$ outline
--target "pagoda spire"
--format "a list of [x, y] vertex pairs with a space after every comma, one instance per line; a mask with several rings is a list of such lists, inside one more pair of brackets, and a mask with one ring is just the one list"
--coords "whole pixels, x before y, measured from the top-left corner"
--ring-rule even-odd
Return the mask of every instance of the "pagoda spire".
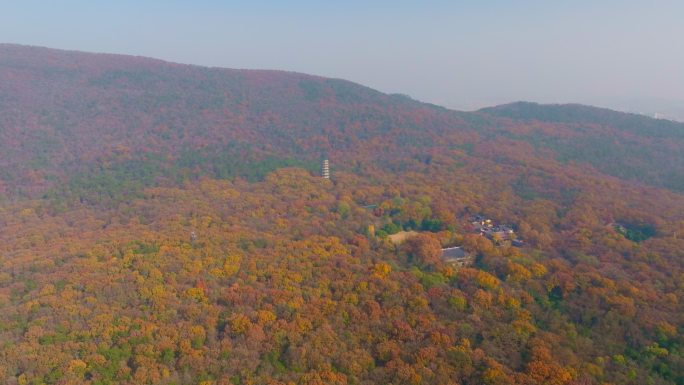
[[322, 165], [322, 177], [325, 179], [330, 179], [329, 161], [328, 159], [324, 159]]

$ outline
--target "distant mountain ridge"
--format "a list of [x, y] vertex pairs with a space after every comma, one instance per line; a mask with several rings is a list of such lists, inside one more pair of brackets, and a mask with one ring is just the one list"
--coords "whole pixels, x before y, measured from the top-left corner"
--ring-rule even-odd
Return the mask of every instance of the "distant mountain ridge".
[[[95, 54], [0, 44], [0, 192], [7, 196], [43, 194], [54, 187], [99, 169], [119, 169], [125, 174], [128, 162], [143, 162], [151, 172], [145, 174], [151, 184], [160, 178], [178, 179], [180, 174], [205, 174], [224, 177], [258, 177], [264, 173], [241, 170], [228, 158], [251, 159], [258, 168], [266, 164], [308, 164], [312, 170], [323, 155], [336, 157], [336, 168], [352, 168], [359, 159], [369, 159], [394, 168], [408, 158], [428, 159], [436, 152], [446, 153], [455, 148], [470, 149], [492, 145], [493, 141], [516, 141], [530, 144], [538, 151], [550, 151], [556, 161], [587, 164], [611, 176], [684, 192], [684, 124], [580, 105], [542, 105], [522, 102], [484, 109], [473, 113], [453, 111], [398, 95], [388, 95], [351, 82], [288, 72], [208, 68], [124, 55]], [[508, 154], [516, 159], [523, 154]]]
[[647, 136], [680, 137], [684, 137], [684, 123], [662, 119], [656, 119], [639, 114], [619, 112], [609, 109], [578, 104], [541, 104], [530, 102], [515, 102], [513, 103], [480, 109], [479, 111], [491, 115], [519, 120], [533, 120], [552, 123], [579, 124], [595, 124], [615, 127], [638, 135]]
[[684, 160], [682, 153], [684, 146], [684, 123], [650, 118], [642, 115], [618, 112], [607, 109], [574, 104], [558, 105], [542, 105], [535, 103], [519, 102], [480, 110], [481, 113], [509, 119], [516, 125], [537, 125], [537, 129], [521, 135], [514, 134], [515, 129], [509, 131], [515, 138], [524, 140], [536, 146], [553, 150], [558, 160], [565, 162], [587, 163], [607, 174], [624, 179], [637, 181], [678, 191], [684, 191]]

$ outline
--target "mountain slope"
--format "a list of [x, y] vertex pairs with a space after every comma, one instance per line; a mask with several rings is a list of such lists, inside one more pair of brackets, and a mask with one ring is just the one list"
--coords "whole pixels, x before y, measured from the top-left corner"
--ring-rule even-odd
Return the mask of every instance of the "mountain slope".
[[[453, 114], [430, 106], [383, 94], [349, 82], [281, 72], [213, 69], [172, 64], [148, 59], [109, 55], [95, 55], [6, 45], [0, 46], [1, 150], [5, 155], [0, 162], [3, 178], [18, 183], [33, 171], [40, 170], [47, 179], [78, 170], [82, 162], [88, 162], [120, 152], [162, 154], [173, 157], [208, 146], [217, 152], [230, 145], [247, 145], [255, 152], [268, 148], [271, 154], [318, 160], [322, 153], [352, 149], [361, 141], [374, 140], [395, 130], [408, 143], [414, 144], [460, 123]], [[430, 135], [418, 130], [436, 131]]]
[[386, 157], [394, 155], [378, 149], [399, 147], [409, 155], [423, 148], [445, 145], [475, 146], [494, 137], [526, 141], [538, 149], [554, 151], [556, 160], [587, 163], [606, 174], [678, 191], [684, 191], [684, 159], [679, 155], [684, 147], [683, 124], [582, 106], [548, 106], [520, 103], [486, 109], [474, 114], [453, 112], [397, 96], [389, 96], [350, 82], [274, 71], [226, 70], [173, 64], [151, 59], [111, 55], [99, 55], [6, 45], [0, 45], [0, 149], [5, 156], [0, 159], [0, 189], [7, 194], [42, 194], [54, 187], [56, 182], [66, 183], [74, 173], [90, 173], [84, 163], [115, 161], [116, 166], [132, 157], [139, 162], [142, 155], [172, 158], [175, 168], [202, 168], [201, 172], [216, 176], [233, 176], [245, 172], [221, 166], [228, 157], [252, 158], [257, 162], [270, 155], [313, 168], [323, 154], [334, 155], [341, 161], [361, 152]]
[[422, 148], [448, 145], [475, 146], [494, 137], [526, 141], [538, 149], [554, 151], [556, 160], [586, 163], [610, 175], [679, 191], [684, 191], [684, 158], [679, 155], [684, 147], [684, 125], [584, 106], [548, 106], [520, 103], [486, 109], [474, 114], [453, 112], [397, 96], [389, 96], [350, 82], [274, 71], [226, 70], [173, 64], [150, 59], [112, 55], [99, 55], [6, 45], [0, 45], [0, 149], [5, 155], [0, 161], [0, 176], [6, 194], [45, 193], [59, 181], [65, 182], [75, 173], [89, 173], [84, 163], [123, 162], [131, 160], [150, 162], [140, 156], [171, 158], [175, 168], [203, 168], [202, 172], [217, 176], [244, 173], [220, 166], [229, 157], [253, 158], [256, 162], [271, 155], [313, 168], [323, 154], [334, 155], [341, 161], [363, 152], [375, 157], [398, 157], [381, 148], [400, 148], [410, 156]]

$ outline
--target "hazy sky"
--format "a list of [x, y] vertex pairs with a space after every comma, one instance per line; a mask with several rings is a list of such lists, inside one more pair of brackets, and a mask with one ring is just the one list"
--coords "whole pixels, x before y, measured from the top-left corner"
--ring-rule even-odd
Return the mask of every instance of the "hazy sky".
[[417, 99], [459, 109], [469, 109], [517, 100], [548, 102], [579, 102], [632, 110], [652, 104], [684, 109], [684, 0], [606, 1], [564, 0], [396, 1], [316, 1], [120, 0], [116, 1], [80, 0], [0, 0], [0, 42], [25, 44], [88, 51], [143, 55], [177, 62], [236, 68], [281, 69], [347, 79], [390, 93], [405, 93]]

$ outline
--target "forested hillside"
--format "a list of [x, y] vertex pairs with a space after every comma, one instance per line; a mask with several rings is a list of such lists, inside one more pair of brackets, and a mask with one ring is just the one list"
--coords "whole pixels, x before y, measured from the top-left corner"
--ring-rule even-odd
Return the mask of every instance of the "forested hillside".
[[[6, 194], [36, 196], [74, 177], [89, 177], [93, 168], [109, 170], [130, 169], [129, 162], [138, 162], [133, 167], [169, 172], [179, 177], [201, 173], [222, 178], [251, 173], [240, 165], [227, 165], [231, 158], [258, 162], [270, 157], [293, 161], [320, 160], [322, 155], [339, 156], [350, 162], [358, 148], [380, 142], [389, 147], [430, 146], [444, 133], [464, 124], [462, 120], [449, 111], [411, 101], [399, 96], [389, 96], [349, 82], [284, 72], [213, 69], [173, 64], [144, 58], [76, 53], [4, 45], [0, 47], [0, 116], [2, 125], [0, 174]], [[146, 172], [143, 179], [159, 177]]]
[[[0, 193], [6, 196], [37, 196], [83, 183], [112, 190], [118, 189], [92, 175], [105, 169], [105, 179], [121, 182], [133, 168], [145, 170], [133, 176], [147, 187], [163, 179], [185, 179], [191, 176], [208, 175], [224, 179], [240, 176], [250, 179], [260, 178], [278, 162], [313, 168], [324, 155], [337, 157], [337, 167], [350, 168], [360, 160], [393, 161], [395, 167], [406, 157], [428, 157], [433, 151], [459, 148], [468, 151], [478, 145], [489, 146], [495, 141], [508, 148], [506, 140], [533, 144], [534, 149], [563, 162], [586, 163], [609, 175], [679, 191], [684, 190], [684, 161], [679, 155], [684, 143], [684, 124], [582, 106], [544, 106], [522, 103], [482, 110], [478, 113], [458, 113], [398, 96], [389, 96], [350, 82], [282, 72], [215, 69], [173, 64], [144, 58], [78, 53], [0, 44], [0, 149], [4, 155], [0, 161]], [[499, 156], [508, 150], [500, 147], [490, 156]], [[525, 156], [514, 151], [510, 156]], [[230, 159], [244, 160], [237, 164]]]
[[[282, 72], [215, 69], [173, 64], [144, 58], [79, 53], [0, 44], [0, 378], [9, 384], [590, 384], [684, 384], [684, 264], [683, 125], [581, 106], [508, 105], [471, 113], [451, 111], [343, 81]], [[483, 237], [470, 226], [475, 215], [511, 225], [521, 244]], [[463, 267], [443, 262], [440, 249], [457, 245], [474, 258], [473, 264]], [[331, 160], [331, 180], [319, 177], [323, 158]], [[394, 243], [389, 236], [401, 232], [408, 240]]]
[[587, 163], [607, 174], [631, 180], [666, 188], [684, 193], [684, 159], [681, 155], [684, 144], [684, 124], [679, 122], [651, 118], [640, 115], [616, 112], [610, 110], [580, 105], [543, 105], [519, 102], [480, 110], [488, 114], [512, 119], [512, 125], [517, 126], [523, 124], [536, 127], [530, 131], [522, 132], [511, 130], [514, 138], [523, 140], [533, 144], [537, 148], [548, 148], [555, 152], [556, 159], [566, 162]]

